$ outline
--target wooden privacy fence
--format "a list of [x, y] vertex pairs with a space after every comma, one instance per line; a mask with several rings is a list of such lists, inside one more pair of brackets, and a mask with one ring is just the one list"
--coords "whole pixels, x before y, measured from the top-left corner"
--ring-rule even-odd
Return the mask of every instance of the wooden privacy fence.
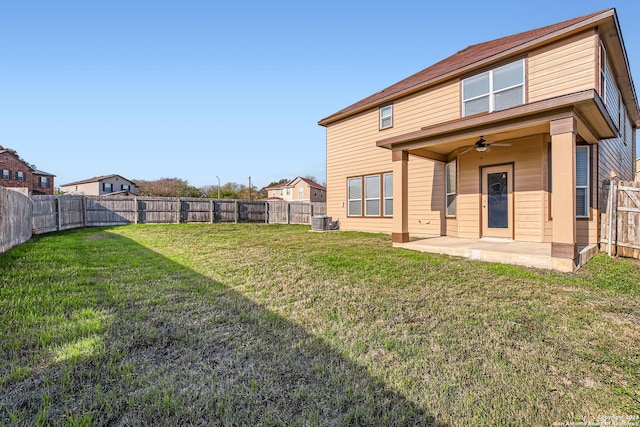
[[34, 196], [33, 201], [33, 228], [35, 233], [42, 233], [73, 228], [96, 226], [106, 226], [145, 223], [180, 223], [251, 222], [302, 224], [310, 224], [312, 216], [326, 214], [326, 203], [304, 202], [232, 200], [223, 199], [138, 197], [90, 196]]
[[0, 187], [0, 253], [6, 252], [5, 251], [30, 239], [32, 235], [32, 226], [31, 222], [32, 212], [32, 203], [29, 197], [16, 191]]
[[601, 251], [606, 248], [608, 255], [631, 257], [640, 259], [640, 182], [612, 181], [609, 187], [607, 210], [602, 217], [601, 229], [602, 239]]

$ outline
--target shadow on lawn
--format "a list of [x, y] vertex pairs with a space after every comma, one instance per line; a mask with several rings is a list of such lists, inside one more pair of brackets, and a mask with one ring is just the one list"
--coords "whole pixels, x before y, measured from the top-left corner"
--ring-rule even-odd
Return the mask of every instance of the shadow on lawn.
[[[40, 421], [55, 424], [88, 422], [103, 425], [409, 425], [444, 426], [430, 415], [368, 373], [365, 367], [360, 366], [299, 326], [249, 300], [238, 292], [165, 258], [127, 238], [101, 232], [104, 239], [116, 239], [127, 255], [106, 288], [87, 284], [87, 308], [110, 311], [113, 321], [102, 335], [105, 350], [98, 356], [83, 356], [51, 364], [19, 381], [10, 382], [1, 399], [0, 420], [8, 420], [11, 413], [28, 424]], [[101, 241], [89, 232], [92, 250], [96, 251], [96, 263], [100, 263]], [[129, 263], [128, 259], [147, 259], [145, 266]], [[135, 284], [120, 278], [138, 276]]]

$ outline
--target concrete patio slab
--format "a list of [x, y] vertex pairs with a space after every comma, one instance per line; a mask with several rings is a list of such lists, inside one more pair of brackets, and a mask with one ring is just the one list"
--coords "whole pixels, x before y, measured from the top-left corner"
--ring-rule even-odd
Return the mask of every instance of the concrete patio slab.
[[524, 242], [507, 239], [496, 239], [492, 238], [472, 239], [441, 236], [439, 237], [427, 238], [404, 243], [394, 243], [393, 246], [423, 252], [457, 256], [479, 261], [499, 263], [554, 270], [565, 272], [574, 272], [598, 252], [597, 245], [582, 246], [578, 248], [579, 254], [577, 260], [558, 258], [551, 257], [551, 243]]

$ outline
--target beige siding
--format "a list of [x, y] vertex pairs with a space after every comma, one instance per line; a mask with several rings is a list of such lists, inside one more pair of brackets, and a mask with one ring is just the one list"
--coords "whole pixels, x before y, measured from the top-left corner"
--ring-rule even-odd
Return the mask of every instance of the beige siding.
[[[327, 127], [327, 205], [328, 215], [340, 219], [341, 228], [347, 230], [362, 230], [391, 233], [392, 218], [357, 218], [347, 217], [347, 178], [351, 177], [392, 171], [391, 151], [376, 147], [376, 142], [385, 138], [418, 130], [423, 126], [458, 118], [460, 114], [459, 82], [457, 80], [418, 93], [394, 103], [394, 127], [382, 131], [378, 130], [378, 108], [367, 111]], [[409, 232], [417, 236], [440, 235], [444, 227], [440, 217], [444, 205], [443, 190], [443, 167], [432, 161], [410, 155], [408, 176], [409, 186]]]
[[514, 170], [514, 240], [539, 242], [544, 241], [544, 224], [548, 216], [545, 209], [547, 197], [547, 193], [544, 188], [544, 171], [546, 167], [543, 154], [548, 148], [543, 134], [530, 137], [509, 141], [512, 147], [495, 147], [488, 153], [479, 153], [472, 150], [458, 158], [458, 166], [460, 170], [458, 192], [458, 207], [457, 220], [459, 237], [477, 238], [481, 237], [481, 210], [480, 201], [481, 197], [479, 180], [481, 167], [504, 164], [513, 162]]
[[533, 51], [528, 55], [528, 102], [534, 102], [584, 90], [596, 88], [597, 38], [595, 34], [590, 32], [580, 34]]
[[92, 182], [90, 183], [80, 184], [76, 185], [62, 186], [61, 189], [64, 193], [76, 194], [93, 195], [100, 195], [101, 184], [97, 182]]

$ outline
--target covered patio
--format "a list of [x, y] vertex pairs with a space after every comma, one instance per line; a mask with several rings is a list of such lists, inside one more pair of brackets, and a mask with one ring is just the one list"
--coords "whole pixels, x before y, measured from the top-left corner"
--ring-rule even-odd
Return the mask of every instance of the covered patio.
[[485, 238], [476, 239], [440, 236], [401, 243], [394, 243], [392, 246], [416, 251], [462, 257], [478, 261], [491, 262], [554, 270], [564, 272], [574, 272], [583, 265], [598, 252], [597, 245], [578, 245], [578, 256], [575, 261], [551, 256], [552, 243], [523, 242], [507, 239]]

